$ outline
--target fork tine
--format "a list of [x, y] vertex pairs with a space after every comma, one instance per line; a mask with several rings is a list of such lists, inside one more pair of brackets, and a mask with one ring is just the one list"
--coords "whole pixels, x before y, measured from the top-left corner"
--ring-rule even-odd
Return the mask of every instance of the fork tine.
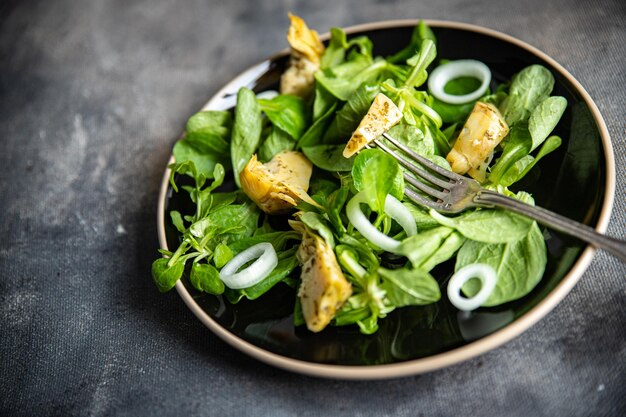
[[[453, 184], [449, 181], [439, 178], [408, 161], [381, 142], [377, 140], [373, 141], [379, 148], [392, 156], [401, 164], [416, 175], [424, 179], [445, 189], [449, 189]], [[430, 194], [435, 195], [438, 191], [428, 187], [432, 192], [421, 188], [419, 185], [412, 184]], [[441, 198], [443, 197], [439, 196], [437, 197]]]
[[[386, 133], [383, 133], [382, 137], [384, 137], [400, 149], [405, 152], [421, 164], [435, 172], [443, 176], [456, 181], [464, 179], [463, 177], [455, 173], [441, 167], [437, 165], [423, 156], [418, 154]], [[377, 140], [373, 141], [378, 145], [380, 142]]]
[[442, 200], [446, 197], [449, 193], [445, 191], [440, 191], [433, 188], [417, 180], [413, 177], [404, 172], [404, 177], [407, 182], [416, 188], [422, 191], [427, 194]]
[[419, 205], [428, 206], [426, 207], [432, 208], [436, 210], [444, 210], [444, 204], [433, 201], [426, 198], [420, 195], [409, 188], [405, 188], [404, 193], [406, 197], [407, 197], [415, 203]]

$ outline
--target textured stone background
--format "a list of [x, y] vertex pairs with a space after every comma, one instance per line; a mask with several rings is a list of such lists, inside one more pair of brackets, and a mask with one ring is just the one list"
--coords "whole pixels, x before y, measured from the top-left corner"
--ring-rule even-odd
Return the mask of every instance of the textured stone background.
[[466, 21], [503, 31], [537, 46], [563, 64], [587, 89], [605, 117], [616, 151], [617, 193], [609, 234], [626, 238], [626, 56], [625, 3], [620, 1], [495, 1], [485, 0], [406, 1], [336, 1], [324, 7], [312, 1], [96, 1], [2, 1], [0, 7], [0, 416], [8, 415], [224, 415], [320, 416], [335, 415], [476, 416], [497, 415], [529, 416], [626, 415], [626, 266], [600, 252], [574, 291], [547, 317], [516, 340], [477, 359], [441, 371], [401, 380], [374, 382], [343, 382], [312, 379], [276, 370], [252, 360], [218, 340], [186, 308], [175, 292], [160, 296], [150, 281], [149, 268], [157, 249], [155, 218], [158, 186], [173, 143], [186, 121], [219, 87], [243, 69], [285, 46], [286, 12], [292, 9], [319, 30], [383, 19], [417, 17]]

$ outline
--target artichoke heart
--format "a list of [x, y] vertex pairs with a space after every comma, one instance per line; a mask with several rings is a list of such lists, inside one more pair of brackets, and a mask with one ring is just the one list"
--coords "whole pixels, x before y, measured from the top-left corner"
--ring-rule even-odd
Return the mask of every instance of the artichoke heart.
[[281, 77], [280, 90], [282, 94], [290, 94], [305, 98], [309, 96], [313, 90], [314, 84], [314, 73], [320, 68], [320, 59], [325, 49], [316, 31], [309, 29], [303, 19], [290, 13], [289, 16], [291, 23], [287, 36], [287, 39], [292, 49], [288, 67]]
[[303, 234], [303, 239], [298, 249], [297, 256], [302, 269], [301, 276], [301, 283], [298, 293], [302, 308], [302, 312], [308, 329], [313, 332], [320, 332], [327, 326], [344, 303], [353, 294], [351, 285], [342, 273], [333, 250], [329, 244], [319, 236], [306, 229]]
[[309, 197], [307, 192], [312, 171], [312, 164], [302, 153], [294, 151], [284, 151], [277, 154], [268, 162], [264, 164], [257, 160], [256, 154], [252, 156], [240, 174], [240, 180], [243, 192], [265, 212], [269, 214], [276, 214], [283, 213], [294, 207], [301, 200], [318, 205]]
[[398, 107], [386, 95], [379, 93], [375, 98], [367, 113], [361, 121], [359, 125], [352, 135], [343, 151], [343, 156], [349, 158], [356, 153], [363, 149], [366, 145], [374, 140], [397, 124], [402, 118], [402, 113]]
[[469, 173], [469, 175], [481, 182], [485, 179], [486, 168], [495, 148], [509, 132], [509, 128], [497, 108], [493, 105], [481, 102], [477, 102], [461, 131], [452, 149], [446, 157], [453, 171], [459, 174]]

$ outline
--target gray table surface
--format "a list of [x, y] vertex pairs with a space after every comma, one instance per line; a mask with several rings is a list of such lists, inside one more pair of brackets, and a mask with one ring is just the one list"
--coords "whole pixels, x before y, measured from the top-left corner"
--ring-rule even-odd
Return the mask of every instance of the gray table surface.
[[0, 415], [56, 415], [69, 416], [140, 415], [403, 416], [531, 416], [626, 415], [626, 267], [602, 252], [596, 255], [588, 271], [567, 298], [537, 325], [504, 346], [471, 361], [429, 374], [392, 381], [364, 382], [329, 381], [295, 375], [263, 365], [234, 350], [208, 331], [187, 309], [174, 291], [163, 296], [155, 290], [148, 273], [158, 245], [155, 222], [158, 186], [173, 143], [187, 120], [219, 87], [249, 65], [286, 46], [287, 10], [295, 11], [320, 30], [377, 20], [414, 17], [455, 20], [483, 25], [516, 36], [548, 53], [567, 68], [590, 93], [606, 120], [616, 152], [617, 192], [609, 233], [624, 238], [626, 229], [626, 8], [621, 1], [496, 1], [480, 0], [410, 1], [336, 1], [324, 6], [312, 1], [58, 1], [3, 1], [0, 5], [0, 406]]

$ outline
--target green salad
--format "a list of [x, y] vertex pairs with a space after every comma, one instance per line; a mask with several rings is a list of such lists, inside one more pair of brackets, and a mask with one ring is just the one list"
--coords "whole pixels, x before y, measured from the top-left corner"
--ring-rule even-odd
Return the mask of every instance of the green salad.
[[169, 211], [170, 221], [179, 233], [179, 246], [172, 251], [163, 250], [152, 266], [152, 276], [160, 292], [171, 290], [184, 274], [197, 291], [222, 296], [231, 303], [260, 298], [277, 284], [294, 288], [294, 324], [318, 333], [328, 326], [357, 325], [365, 335], [378, 331], [378, 321], [397, 308], [435, 303], [445, 296], [462, 311], [497, 306], [526, 296], [542, 279], [547, 259], [545, 239], [536, 222], [505, 210], [478, 208], [454, 215], [444, 214], [413, 203], [404, 196], [407, 172], [393, 157], [372, 145], [375, 139], [403, 154], [380, 134], [385, 132], [406, 146], [448, 170], [473, 177], [485, 187], [533, 205], [533, 196], [523, 191], [514, 193], [507, 188], [523, 178], [541, 158], [558, 148], [562, 139], [550, 135], [567, 107], [566, 99], [551, 95], [555, 80], [549, 70], [536, 64], [523, 69], [505, 83], [495, 84], [486, 65], [474, 60], [449, 61], [437, 55], [437, 41], [431, 29], [422, 22], [414, 30], [408, 45], [390, 57], [373, 56], [373, 43], [365, 36], [348, 38], [342, 29], [333, 27], [326, 47], [299, 17], [291, 15], [288, 39], [292, 51], [278, 91], [254, 92], [242, 86], [233, 111], [201, 111], [188, 120], [184, 137], [174, 145], [170, 182], [175, 193], [185, 193], [194, 209], [188, 212]]

